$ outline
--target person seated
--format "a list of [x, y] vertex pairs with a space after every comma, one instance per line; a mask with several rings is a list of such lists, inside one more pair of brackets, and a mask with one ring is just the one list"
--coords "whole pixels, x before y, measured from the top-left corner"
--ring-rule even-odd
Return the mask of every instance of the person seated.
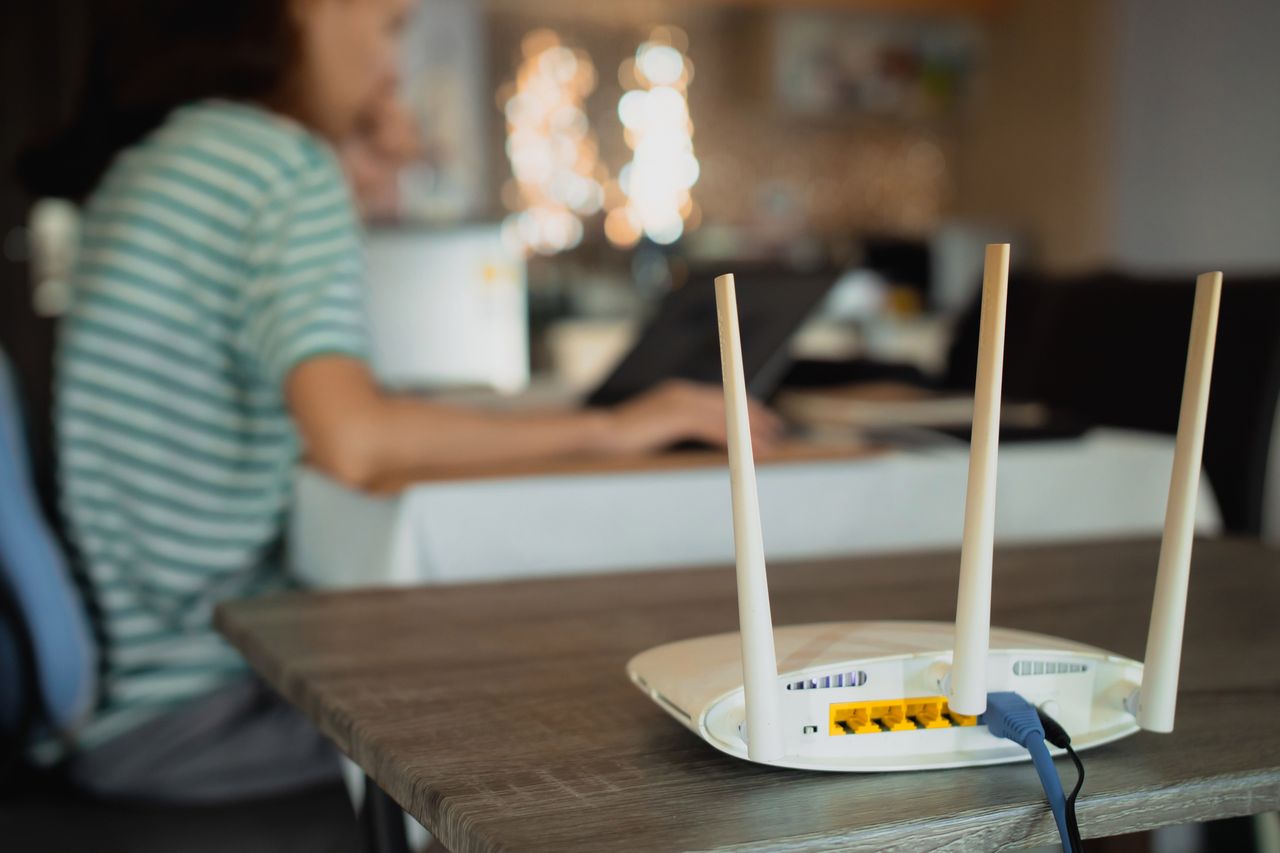
[[[690, 439], [722, 445], [726, 437], [721, 390], [673, 382], [611, 409], [534, 413], [473, 411], [382, 391], [370, 371], [359, 217], [334, 149], [370, 124], [396, 86], [396, 45], [411, 0], [222, 0], [216, 3], [100, 0], [94, 10], [117, 34], [96, 52], [80, 121], [27, 163], [33, 189], [84, 201], [81, 249], [58, 352], [56, 420], [61, 496], [70, 538], [78, 550], [104, 640], [101, 707], [81, 733], [69, 770], [81, 787], [106, 796], [201, 802], [269, 795], [336, 776], [336, 754], [312, 727], [255, 679], [211, 624], [215, 604], [287, 587], [280, 549], [296, 463], [302, 460], [355, 489], [399, 473], [445, 465], [490, 464], [570, 454], [635, 454]], [[766, 445], [779, 428], [775, 418], [757, 406], [752, 429]]]

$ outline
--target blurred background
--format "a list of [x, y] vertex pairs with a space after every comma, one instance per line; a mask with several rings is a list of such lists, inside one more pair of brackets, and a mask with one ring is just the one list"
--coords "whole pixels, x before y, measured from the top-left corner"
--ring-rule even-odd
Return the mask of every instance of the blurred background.
[[[404, 49], [404, 95], [421, 135], [418, 156], [370, 216], [369, 254], [377, 369], [386, 384], [402, 387], [588, 390], [611, 370], [666, 293], [722, 271], [829, 272], [839, 281], [791, 343], [803, 385], [817, 362], [835, 380], [862, 377], [866, 360], [947, 378], [957, 329], [976, 292], [983, 243], [1012, 240], [1016, 273], [1044, 287], [1107, 285], [1113, 294], [1146, 280], [1190, 286], [1195, 274], [1214, 267], [1259, 286], [1247, 314], [1272, 322], [1247, 332], [1256, 347], [1228, 362], [1232, 371], [1257, 367], [1249, 395], [1251, 447], [1270, 446], [1275, 376], [1273, 276], [1280, 271], [1280, 61], [1272, 41], [1280, 28], [1280, 3], [1258, 0], [1206, 4], [1189, 0], [632, 0], [589, 4], [570, 0], [422, 0]], [[0, 336], [36, 398], [35, 412], [47, 412], [47, 353], [75, 238], [74, 210], [23, 196], [6, 165], [0, 210]], [[92, 1], [7, 2], [0, 12], [1, 162], [67, 118], [95, 25]], [[1076, 408], [1053, 390], [1090, 384], [1107, 372], [1055, 378], [1045, 366], [1080, 359], [1096, 329], [1087, 324], [1037, 337], [1035, 358], [1012, 355], [1011, 391]], [[1114, 303], [1065, 300], [1082, 317], [1112, 316], [1115, 348], [1098, 357], [1104, 365], [1129, 360], [1166, 326], [1155, 303], [1113, 314]], [[1170, 431], [1177, 405], [1168, 396], [1085, 414], [1131, 426]], [[1259, 472], [1237, 526], [1261, 529], [1263, 477]], [[1170, 346], [1181, 350], [1189, 299], [1171, 309]], [[1051, 297], [1026, 308], [1028, 315], [1063, 314]], [[1017, 365], [1040, 365], [1020, 388]], [[1133, 396], [1133, 386], [1115, 389], [1112, 402]], [[1180, 367], [1163, 363], [1176, 390]], [[1237, 466], [1257, 468], [1257, 453]]]
[[[404, 44], [402, 94], [415, 134], [412, 159], [365, 209], [374, 369], [385, 386], [466, 401], [572, 402], [591, 398], [673, 296], [726, 272], [782, 290], [795, 301], [819, 296], [798, 327], [787, 326], [786, 363], [770, 401], [802, 416], [809, 389], [879, 388], [833, 419], [862, 430], [900, 418], [909, 429], [867, 436], [903, 452], [889, 460], [914, 470], [918, 411], [896, 410], [886, 384], [965, 399], [973, 391], [978, 292], [985, 243], [1012, 242], [1005, 399], [1042, 406], [1025, 430], [1007, 409], [1002, 440], [1068, 438], [1061, 458], [1052, 446], [1005, 476], [1002, 533], [1043, 538], [1158, 533], [1178, 412], [1195, 275], [1220, 268], [1226, 276], [1204, 459], [1217, 516], [1207, 530], [1280, 540], [1280, 57], [1280, 3], [1275, 0], [467, 0], [420, 0]], [[113, 22], [96, 0], [6, 0], [0, 4], [0, 348], [14, 364], [31, 425], [33, 466], [48, 518], [56, 518], [50, 419], [55, 328], [75, 260], [78, 212], [71, 204], [25, 195], [12, 168], [21, 151], [71, 120], [95, 37]], [[851, 459], [828, 468], [853, 487], [820, 492], [801, 482], [771, 540], [840, 554], [803, 525], [840, 532], [855, 551], [941, 546], [958, 534], [965, 430], [940, 430], [952, 454], [916, 482]], [[636, 546], [581, 521], [605, 501], [587, 489], [579, 505], [529, 498], [520, 489], [471, 509], [442, 485], [443, 500], [420, 513], [442, 565], [413, 578], [465, 580], [473, 530], [494, 518], [528, 529], [506, 537], [562, 572], [561, 542], [583, 543], [580, 569], [635, 568], [654, 540], [653, 566], [728, 561], [727, 521], [700, 552], [663, 525], [632, 525]], [[376, 550], [395, 538], [351, 509], [315, 478], [302, 484], [301, 560], [363, 566], [343, 549], [360, 531]], [[485, 570], [512, 560], [490, 536], [476, 559]], [[636, 493], [637, 518], [659, 517], [662, 492]], [[1199, 847], [1155, 845], [1152, 849], [1242, 849], [1237, 841], [1210, 840]], [[660, 347], [682, 343], [678, 323], [649, 342]], [[947, 410], [945, 427], [968, 424], [971, 406]], [[685, 327], [710, 335], [713, 315], [704, 312]], [[1110, 444], [1084, 441], [1098, 427]], [[439, 541], [459, 530], [452, 553]]]

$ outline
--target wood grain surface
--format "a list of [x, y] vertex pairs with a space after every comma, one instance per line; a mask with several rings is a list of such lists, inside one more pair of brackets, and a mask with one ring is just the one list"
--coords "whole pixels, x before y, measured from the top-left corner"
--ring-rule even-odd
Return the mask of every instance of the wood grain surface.
[[[724, 468], [727, 463], [726, 451], [711, 449], [690, 449], [654, 453], [617, 455], [583, 455], [486, 465], [443, 466], [406, 472], [375, 481], [368, 491], [383, 495], [396, 494], [411, 486], [424, 483], [467, 480], [569, 475], [596, 475], [704, 468]], [[767, 453], [761, 453], [757, 462], [762, 465], [856, 459], [885, 454], [889, 448], [847, 439], [835, 441], [789, 440]]]
[[[346, 593], [298, 593], [223, 605], [217, 624], [259, 672], [453, 851], [669, 851], [998, 850], [1055, 841], [1053, 824], [1031, 765], [884, 775], [821, 774], [767, 768], [725, 757], [678, 725], [629, 683], [622, 668], [631, 655], [659, 643], [737, 628], [732, 570], [715, 568], [497, 584]], [[1280, 808], [1280, 553], [1250, 542], [1226, 540], [1197, 543], [1175, 735], [1141, 734], [1086, 753], [1088, 780], [1079, 806], [1083, 834], [1092, 837]], [[995, 566], [995, 624], [1064, 636], [1141, 658], [1159, 545], [1145, 541], [999, 550]], [[846, 619], [952, 619], [958, 555], [939, 553], [773, 566], [770, 576], [777, 624]], [[1061, 762], [1068, 785], [1074, 772]]]

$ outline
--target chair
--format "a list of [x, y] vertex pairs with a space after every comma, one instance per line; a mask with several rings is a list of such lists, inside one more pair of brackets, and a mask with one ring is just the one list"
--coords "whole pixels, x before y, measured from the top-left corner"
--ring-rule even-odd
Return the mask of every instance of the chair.
[[6, 357], [0, 351], [0, 730], [11, 749], [19, 749], [34, 736], [68, 734], [88, 715], [96, 698], [97, 664], [96, 647], [86, 613], [63, 554], [37, 502], [33, 488], [14, 376]]
[[[1010, 282], [1005, 367], [1005, 394], [1011, 399], [1034, 399], [1090, 423], [1174, 434], [1177, 425], [1196, 274], [1155, 280], [1112, 272], [1069, 278], [1023, 275]], [[1233, 276], [1228, 269], [1222, 299], [1203, 462], [1228, 531], [1256, 536], [1262, 533], [1269, 467], [1275, 480], [1280, 462], [1271, 452], [1280, 392], [1280, 278]], [[947, 386], [972, 388], [976, 352], [977, 308], [961, 322], [951, 354]]]
[[[0, 350], [0, 747], [19, 760], [34, 737], [71, 734], [93, 706], [97, 687], [97, 651], [89, 621], [56, 538], [39, 509], [32, 484], [13, 372]], [[58, 772], [14, 775], [12, 789], [0, 797], [0, 836], [13, 849], [38, 849], [52, 853], [93, 849], [106, 853], [181, 850], [302, 851], [348, 851], [362, 848], [359, 828], [339, 782], [264, 800], [205, 806], [172, 806], [95, 800], [71, 788]], [[0, 778], [5, 769], [0, 752]], [[76, 820], [61, 819], [72, 812]]]

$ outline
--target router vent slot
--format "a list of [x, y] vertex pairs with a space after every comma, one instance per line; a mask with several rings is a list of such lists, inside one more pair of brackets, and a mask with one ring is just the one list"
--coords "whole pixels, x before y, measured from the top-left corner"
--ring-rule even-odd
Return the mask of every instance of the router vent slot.
[[1086, 664], [1066, 662], [1046, 661], [1030, 661], [1024, 660], [1015, 662], [1013, 666], [1013, 673], [1018, 676], [1071, 674], [1085, 672], [1088, 668]]
[[786, 690], [808, 690], [856, 687], [863, 686], [867, 680], [867, 673], [863, 671], [853, 671], [827, 675], [791, 682], [786, 685]]

